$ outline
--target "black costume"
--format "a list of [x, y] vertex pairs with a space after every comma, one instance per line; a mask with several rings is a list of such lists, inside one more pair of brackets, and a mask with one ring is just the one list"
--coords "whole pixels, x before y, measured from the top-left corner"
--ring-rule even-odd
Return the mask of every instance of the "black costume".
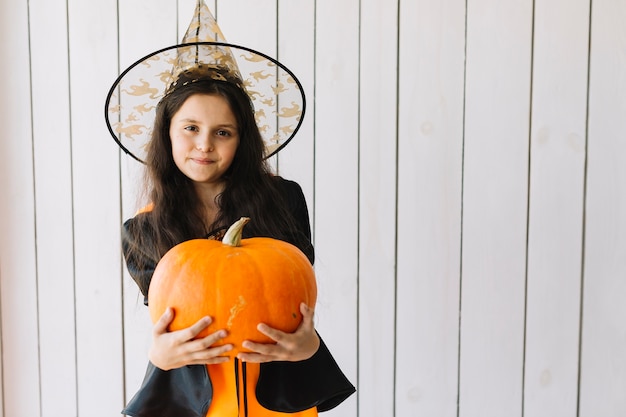
[[[256, 398], [262, 406], [270, 410], [289, 413], [301, 411], [314, 407], [320, 412], [329, 410], [340, 404], [356, 390], [345, 376], [320, 337], [320, 348], [311, 358], [298, 362], [276, 362], [262, 363], [256, 389]], [[205, 365], [190, 365], [168, 371], [164, 371], [149, 363], [141, 388], [121, 413], [131, 416], [140, 417], [204, 417], [210, 407], [213, 392], [210, 379]], [[288, 240], [303, 251], [313, 264], [314, 252], [310, 239], [311, 235], [308, 212], [305, 199], [300, 186], [295, 182], [275, 177], [277, 186], [296, 222], [298, 229]], [[135, 252], [131, 255], [128, 229], [137, 225], [139, 215], [124, 222], [123, 248], [129, 272], [140, 288], [146, 305], [150, 279], [158, 261], [138, 260]]]

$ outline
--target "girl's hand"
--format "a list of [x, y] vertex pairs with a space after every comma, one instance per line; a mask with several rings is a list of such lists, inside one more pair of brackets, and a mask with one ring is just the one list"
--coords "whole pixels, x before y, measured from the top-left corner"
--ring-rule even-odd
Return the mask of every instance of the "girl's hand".
[[174, 318], [174, 312], [169, 306], [153, 327], [153, 338], [152, 345], [149, 351], [149, 360], [157, 367], [163, 370], [168, 370], [194, 364], [214, 364], [226, 362], [230, 359], [222, 355], [232, 349], [231, 344], [215, 347], [210, 347], [227, 335], [226, 330], [219, 330], [201, 339], [194, 339], [200, 332], [211, 324], [212, 320], [210, 317], [204, 317], [188, 328], [168, 333], [167, 328]]
[[260, 332], [274, 340], [277, 343], [256, 343], [249, 341], [244, 341], [241, 346], [253, 352], [241, 352], [236, 356], [241, 360], [247, 362], [260, 363], [274, 361], [299, 361], [308, 359], [316, 353], [319, 347], [320, 343], [319, 337], [315, 331], [313, 322], [314, 310], [308, 307], [305, 303], [301, 303], [300, 310], [303, 316], [303, 320], [297, 330], [293, 333], [286, 333], [277, 329], [272, 328], [265, 324], [261, 323], [256, 327]]

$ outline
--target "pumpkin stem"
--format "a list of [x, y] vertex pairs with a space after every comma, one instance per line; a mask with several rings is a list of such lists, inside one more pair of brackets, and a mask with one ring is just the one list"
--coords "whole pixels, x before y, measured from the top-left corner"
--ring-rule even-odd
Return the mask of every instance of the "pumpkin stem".
[[236, 247], [240, 246], [240, 244], [242, 237], [243, 227], [251, 220], [247, 217], [242, 217], [242, 218], [229, 227], [222, 240], [222, 243], [231, 246]]

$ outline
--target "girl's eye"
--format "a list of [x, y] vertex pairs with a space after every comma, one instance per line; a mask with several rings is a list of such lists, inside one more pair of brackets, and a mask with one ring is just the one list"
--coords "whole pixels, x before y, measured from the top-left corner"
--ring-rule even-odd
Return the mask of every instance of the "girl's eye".
[[195, 126], [191, 125], [192, 126], [186, 126], [184, 129], [188, 131], [195, 132], [199, 131], [197, 130], [199, 129]]
[[230, 136], [230, 132], [229, 132], [225, 130], [219, 130], [218, 132], [217, 130], [217, 135], [220, 136]]

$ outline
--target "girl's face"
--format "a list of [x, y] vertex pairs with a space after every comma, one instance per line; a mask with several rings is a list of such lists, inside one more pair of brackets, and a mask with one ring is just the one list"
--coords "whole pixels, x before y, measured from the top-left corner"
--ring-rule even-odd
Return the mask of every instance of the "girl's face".
[[211, 185], [220, 185], [223, 174], [229, 169], [235, 155], [239, 142], [238, 128], [236, 119], [226, 99], [218, 95], [194, 94], [188, 98], [173, 116], [171, 121], [169, 133], [171, 141], [173, 158], [176, 165], [181, 172], [196, 183]]

